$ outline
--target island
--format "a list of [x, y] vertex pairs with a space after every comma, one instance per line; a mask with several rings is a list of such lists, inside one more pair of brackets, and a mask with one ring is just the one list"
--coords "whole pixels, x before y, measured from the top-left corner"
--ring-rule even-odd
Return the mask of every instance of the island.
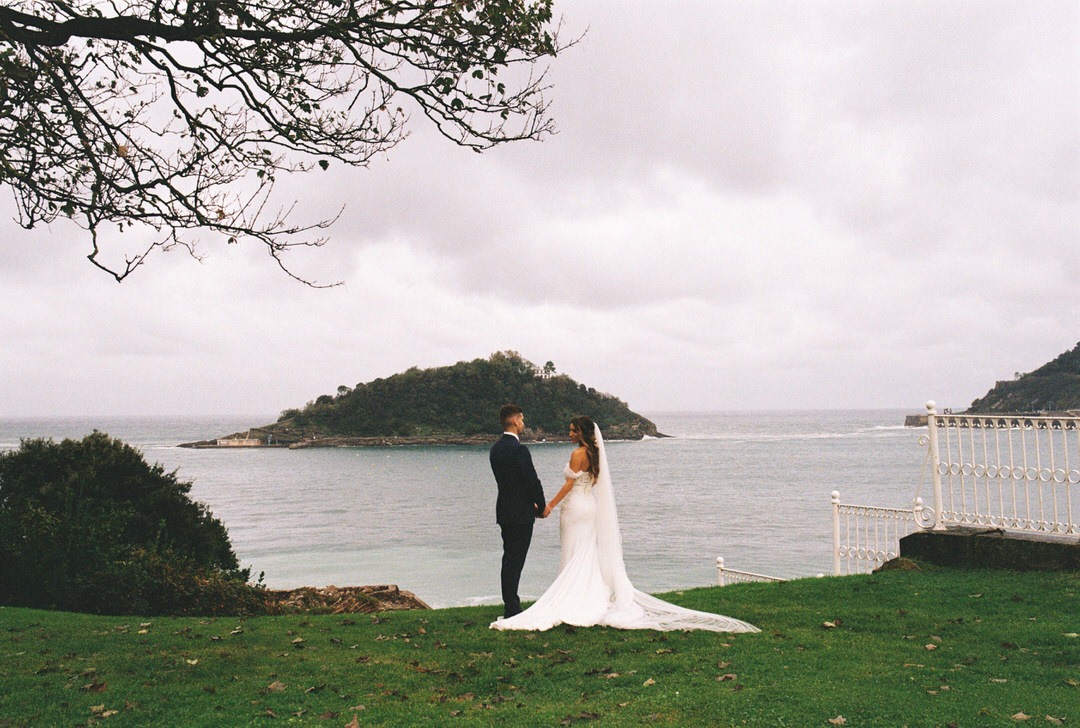
[[420, 445], [487, 445], [502, 432], [496, 417], [499, 407], [510, 401], [522, 407], [526, 416], [525, 441], [568, 441], [568, 423], [573, 416], [589, 415], [602, 427], [606, 440], [638, 440], [648, 437], [665, 437], [650, 420], [630, 410], [625, 402], [556, 372], [552, 361], [540, 368], [514, 351], [501, 351], [486, 357], [430, 369], [411, 368], [404, 372], [351, 387], [342, 385], [334, 395], [323, 394], [301, 408], [285, 409], [274, 423], [251, 427], [246, 431], [179, 445], [194, 448], [275, 447], [291, 448]]

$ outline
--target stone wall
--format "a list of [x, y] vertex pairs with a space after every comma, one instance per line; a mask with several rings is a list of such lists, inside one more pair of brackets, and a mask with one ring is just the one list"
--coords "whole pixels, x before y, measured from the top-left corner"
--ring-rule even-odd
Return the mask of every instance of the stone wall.
[[1080, 538], [1006, 531], [999, 529], [953, 527], [939, 531], [918, 531], [900, 539], [900, 552], [903, 557], [944, 566], [983, 568], [996, 568], [1020, 571], [1035, 570], [1080, 570]]

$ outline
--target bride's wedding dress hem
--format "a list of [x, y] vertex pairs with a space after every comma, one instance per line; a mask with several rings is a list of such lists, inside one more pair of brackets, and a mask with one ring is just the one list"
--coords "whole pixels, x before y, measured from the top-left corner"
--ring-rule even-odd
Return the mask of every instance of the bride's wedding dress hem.
[[662, 631], [703, 630], [722, 632], [759, 632], [758, 628], [740, 620], [716, 614], [679, 607], [635, 589], [626, 575], [612, 484], [608, 471], [602, 436], [597, 426], [596, 433], [601, 472], [595, 480], [590, 473], [572, 471], [568, 465], [563, 474], [576, 482], [560, 505], [560, 535], [561, 551], [560, 570], [549, 588], [527, 609], [509, 618], [501, 618], [490, 624], [492, 629], [544, 631], [564, 623], [580, 627], [603, 626], [621, 629], [641, 629]]

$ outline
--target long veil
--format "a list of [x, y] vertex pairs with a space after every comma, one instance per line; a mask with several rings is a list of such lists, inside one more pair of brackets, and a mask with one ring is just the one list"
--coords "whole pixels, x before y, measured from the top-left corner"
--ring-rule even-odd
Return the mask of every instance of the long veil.
[[599, 473], [595, 486], [597, 545], [601, 574], [610, 591], [610, 607], [603, 620], [603, 624], [624, 629], [648, 629], [665, 631], [690, 629], [729, 632], [759, 632], [758, 628], [743, 621], [716, 614], [687, 609], [661, 600], [635, 589], [626, 573], [613, 484], [607, 460], [603, 437], [599, 425], [595, 431], [599, 459]]

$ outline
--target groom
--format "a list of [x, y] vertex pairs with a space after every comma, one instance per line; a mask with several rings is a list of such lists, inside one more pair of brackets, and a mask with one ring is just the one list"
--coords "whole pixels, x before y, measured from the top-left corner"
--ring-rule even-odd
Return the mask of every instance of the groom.
[[504, 431], [503, 435], [490, 449], [490, 463], [498, 488], [496, 509], [497, 521], [501, 528], [503, 547], [501, 571], [501, 586], [505, 617], [510, 617], [522, 611], [517, 591], [521, 573], [531, 541], [535, 517], [543, 514], [546, 504], [541, 484], [533, 465], [529, 451], [519, 440], [524, 430], [524, 416], [521, 408], [509, 403], [500, 409], [499, 415]]

